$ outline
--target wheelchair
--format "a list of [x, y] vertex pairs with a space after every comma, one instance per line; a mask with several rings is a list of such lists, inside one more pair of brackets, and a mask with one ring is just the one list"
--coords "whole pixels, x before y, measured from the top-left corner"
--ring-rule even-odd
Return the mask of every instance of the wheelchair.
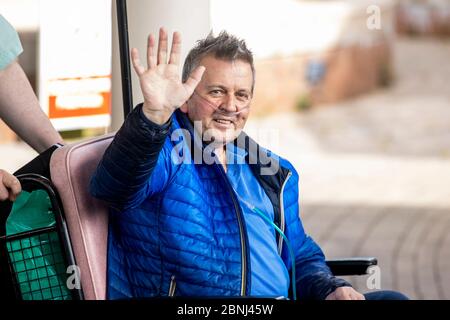
[[[109, 134], [96, 138], [65, 146], [56, 145], [41, 154], [13, 174], [21, 181], [23, 191], [14, 205], [9, 202], [0, 202], [0, 280], [1, 294], [7, 299], [30, 300], [105, 300], [106, 296], [108, 209], [105, 204], [89, 195], [88, 188], [90, 178], [115, 134]], [[126, 8], [126, 0], [116, 0], [122, 75], [124, 119], [133, 105], [131, 95], [131, 83]], [[330, 260], [326, 262], [335, 276], [361, 275], [368, 274], [368, 268], [377, 264], [377, 259], [372, 257], [363, 257]], [[24, 222], [14, 225], [7, 225], [9, 215], [14, 215]]]
[[[7, 234], [6, 222], [9, 215], [14, 213], [11, 203], [2, 203], [0, 210], [0, 231], [1, 287], [6, 289], [1, 293], [12, 299], [41, 300], [78, 300], [82, 299], [93, 300], [102, 300], [106, 298], [107, 241], [108, 227], [108, 209], [105, 204], [89, 195], [88, 188], [90, 178], [115, 134], [103, 136], [67, 146], [54, 146], [37, 157], [15, 173], [22, 185], [25, 196], [39, 192], [46, 201], [46, 205], [28, 209], [39, 215], [39, 210], [53, 214], [52, 225], [44, 225], [32, 230], [26, 230], [13, 235]], [[327, 260], [327, 264], [335, 276], [363, 275], [368, 273], [368, 268], [377, 264], [377, 259], [372, 257], [355, 257], [341, 259]], [[76, 271], [80, 282], [70, 288], [70, 270]], [[25, 205], [32, 206], [34, 202], [28, 201]]]

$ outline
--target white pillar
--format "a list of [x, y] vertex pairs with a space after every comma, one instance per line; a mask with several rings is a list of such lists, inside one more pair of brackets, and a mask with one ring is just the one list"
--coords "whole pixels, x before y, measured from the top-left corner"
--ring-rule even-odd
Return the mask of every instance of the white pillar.
[[[128, 0], [127, 3], [129, 34], [130, 48], [137, 47], [140, 53], [141, 61], [145, 61], [147, 39], [148, 33], [154, 33], [157, 37], [158, 31], [160, 26], [164, 26], [170, 35], [170, 40], [173, 31], [179, 31], [182, 36], [182, 59], [183, 63], [188, 52], [198, 39], [204, 38], [209, 32], [212, 25], [210, 19], [210, 0], [194, 0], [190, 1], [182, 0], [166, 0], [162, 1], [142, 0]], [[123, 114], [121, 80], [118, 40], [117, 21], [116, 15], [115, 0], [113, 0], [112, 65], [112, 114], [111, 131], [117, 130], [123, 122]], [[142, 102], [142, 97], [137, 77], [136, 77], [132, 68], [133, 103], [136, 104]]]

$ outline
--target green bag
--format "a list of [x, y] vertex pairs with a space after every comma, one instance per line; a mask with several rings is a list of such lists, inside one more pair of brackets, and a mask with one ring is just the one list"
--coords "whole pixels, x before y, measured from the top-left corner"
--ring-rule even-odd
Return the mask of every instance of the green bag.
[[[30, 192], [22, 191], [20, 195], [15, 202], [6, 223], [6, 237], [15, 236], [7, 240], [7, 248], [12, 265], [17, 277], [17, 281], [23, 300], [68, 300], [73, 298], [66, 285], [67, 274], [58, 234], [56, 230], [41, 230], [44, 228], [56, 226], [55, 216], [52, 209], [52, 205], [48, 194], [43, 190], [37, 190]], [[31, 232], [28, 236], [17, 238], [23, 232]]]

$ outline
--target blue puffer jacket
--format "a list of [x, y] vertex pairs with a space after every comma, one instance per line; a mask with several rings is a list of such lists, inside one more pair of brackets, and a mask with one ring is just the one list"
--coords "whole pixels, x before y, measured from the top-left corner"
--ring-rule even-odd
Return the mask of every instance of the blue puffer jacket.
[[[175, 112], [170, 123], [161, 127], [149, 121], [142, 112], [141, 104], [127, 117], [124, 124], [107, 150], [91, 181], [91, 195], [106, 201], [110, 206], [110, 218], [108, 252], [108, 299], [139, 297], [168, 296], [250, 296], [251, 276], [250, 253], [244, 218], [235, 195], [221, 166], [217, 164], [176, 163], [174, 155], [186, 141], [173, 133], [177, 129], [187, 129], [181, 137], [193, 136], [193, 128], [186, 115], [179, 111]], [[284, 231], [295, 251], [296, 287], [298, 297], [306, 299], [323, 299], [338, 287], [348, 285], [345, 281], [334, 277], [326, 265], [322, 251], [312, 239], [305, 234], [299, 218], [298, 193], [298, 175], [290, 163], [261, 148], [246, 135], [244, 148], [248, 151], [252, 170], [274, 206], [275, 223]], [[291, 273], [291, 260], [285, 244], [278, 238], [279, 250], [287, 268]], [[280, 166], [275, 175], [261, 175], [261, 169], [275, 163]], [[197, 147], [193, 142], [184, 155], [190, 157]]]

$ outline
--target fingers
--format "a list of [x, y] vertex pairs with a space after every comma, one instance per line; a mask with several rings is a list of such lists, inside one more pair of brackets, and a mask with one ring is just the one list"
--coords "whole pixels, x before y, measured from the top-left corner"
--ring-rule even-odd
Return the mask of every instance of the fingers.
[[153, 34], [151, 34], [148, 36], [147, 47], [147, 64], [149, 69], [151, 69], [155, 67], [157, 62], [155, 46], [155, 38]]
[[328, 296], [327, 296], [325, 300], [337, 300], [336, 297], [335, 292], [330, 293]]
[[0, 201], [8, 200], [13, 201], [15, 201], [18, 195], [20, 194], [21, 190], [21, 186], [19, 180], [14, 176], [10, 174], [3, 170], [0, 170]]
[[137, 49], [135, 48], [134, 47], [131, 51], [132, 64], [133, 64], [134, 69], [138, 76], [141, 76], [145, 71], [145, 69], [141, 64], [139, 57], [139, 53]]
[[[153, 34], [149, 34], [147, 41], [147, 68], [152, 69], [160, 64], [166, 64], [167, 62], [168, 38], [167, 33], [164, 28], [160, 28], [159, 35], [158, 48], [156, 53], [155, 46], [156, 41]], [[174, 32], [172, 42], [172, 46], [170, 55], [169, 64], [174, 64], [178, 65], [180, 61], [181, 51], [181, 36], [179, 32]], [[142, 65], [139, 56], [139, 51], [134, 47], [131, 51], [132, 64], [137, 74], [139, 75], [143, 74], [146, 70]]]
[[[147, 68], [150, 69], [156, 68], [155, 67], [160, 64], [166, 64], [167, 60], [168, 40], [167, 33], [164, 28], [160, 28], [159, 35], [158, 48], [156, 53], [155, 46], [156, 41], [153, 34], [149, 34], [147, 41]], [[172, 42], [172, 46], [170, 55], [169, 64], [174, 64], [178, 65], [180, 61], [181, 51], [181, 36], [178, 32], [174, 32]], [[131, 58], [134, 69], [138, 76], [140, 76], [147, 70], [142, 64], [139, 57], [139, 52], [137, 48], [133, 48], [131, 51]]]
[[190, 96], [193, 92], [197, 86], [201, 79], [206, 69], [204, 66], [198, 66], [198, 67], [194, 69], [194, 70], [184, 84], [183, 84], [185, 88], [189, 95]]
[[351, 294], [350, 290], [347, 290], [347, 288], [342, 288], [341, 290], [337, 290], [336, 295], [336, 299], [339, 300], [353, 300], [352, 294]]
[[179, 65], [181, 52], [181, 37], [180, 33], [176, 32], [174, 32], [173, 35], [171, 51], [169, 60], [169, 64], [172, 64]]
[[338, 288], [336, 291], [335, 295], [337, 300], [351, 300], [351, 297], [348, 291], [344, 288]]
[[365, 300], [365, 299], [364, 295], [363, 295], [352, 288], [350, 287], [339, 287], [333, 292], [329, 294], [326, 298], [326, 300]]
[[167, 49], [168, 41], [167, 34], [164, 28], [160, 28], [159, 33], [158, 53], [158, 57], [157, 62], [159, 64], [165, 64], [167, 61]]
[[358, 292], [356, 292], [355, 299], [356, 300], [366, 300], [364, 295]]
[[4, 201], [8, 199], [9, 197], [9, 192], [3, 184], [4, 183], [0, 181], [0, 201]]
[[4, 201], [8, 199], [9, 195], [9, 191], [7, 190], [6, 186], [3, 181], [4, 180], [6, 175], [8, 175], [9, 174], [5, 171], [0, 169], [0, 201]]
[[348, 300], [365, 300], [365, 299], [364, 295], [363, 295], [354, 289], [350, 287], [344, 287], [345, 291], [346, 291], [346, 295], [348, 298]]

